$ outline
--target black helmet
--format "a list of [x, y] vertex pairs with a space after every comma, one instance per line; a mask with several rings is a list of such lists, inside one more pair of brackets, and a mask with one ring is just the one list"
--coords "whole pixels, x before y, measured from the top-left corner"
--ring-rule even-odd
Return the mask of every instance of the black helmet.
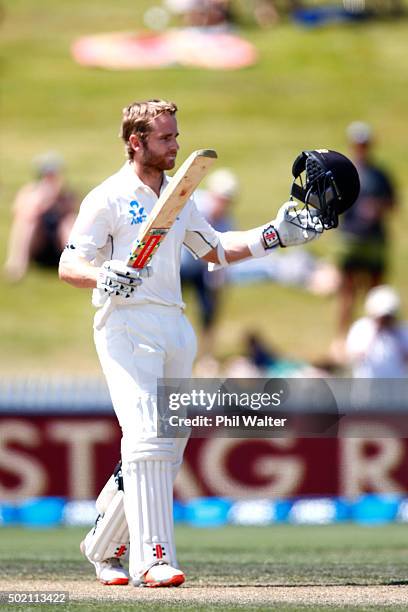
[[353, 163], [344, 155], [335, 151], [324, 149], [303, 151], [293, 163], [292, 172], [294, 179], [291, 190], [291, 196], [304, 203], [308, 209], [309, 205], [315, 209], [311, 215], [322, 229], [331, 229], [338, 226], [338, 216], [352, 206], [358, 197], [360, 189], [360, 183], [357, 170]]

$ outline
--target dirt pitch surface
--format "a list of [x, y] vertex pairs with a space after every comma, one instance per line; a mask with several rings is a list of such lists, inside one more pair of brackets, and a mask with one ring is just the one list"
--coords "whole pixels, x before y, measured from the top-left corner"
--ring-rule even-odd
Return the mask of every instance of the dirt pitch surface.
[[179, 604], [195, 602], [199, 605], [220, 605], [224, 604], [247, 605], [254, 604], [263, 605], [283, 603], [296, 604], [354, 605], [389, 606], [408, 603], [408, 585], [376, 586], [293, 586], [289, 587], [275, 586], [264, 587], [234, 586], [205, 586], [201, 587], [184, 585], [180, 588], [166, 589], [135, 588], [131, 586], [111, 587], [103, 586], [97, 582], [83, 581], [8, 580], [7, 591], [69, 591], [70, 602], [103, 601], [113, 601], [126, 603], [147, 601], [151, 602]]

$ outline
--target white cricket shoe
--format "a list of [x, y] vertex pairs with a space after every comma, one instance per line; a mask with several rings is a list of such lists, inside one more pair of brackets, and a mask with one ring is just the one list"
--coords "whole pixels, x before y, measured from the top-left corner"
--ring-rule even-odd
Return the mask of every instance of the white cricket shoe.
[[119, 559], [115, 557], [98, 562], [94, 562], [86, 555], [85, 542], [83, 541], [80, 546], [80, 549], [83, 554], [95, 568], [97, 578], [103, 585], [128, 585], [130, 577], [128, 573], [121, 563]]
[[160, 562], [151, 567], [142, 577], [140, 581], [136, 580], [132, 583], [136, 586], [143, 586], [152, 588], [157, 587], [177, 587], [184, 583], [185, 579], [185, 575], [181, 570], [177, 569], [166, 563]]
[[101, 562], [93, 562], [98, 580], [105, 585], [127, 585], [129, 581], [129, 575], [125, 568], [121, 564], [120, 560], [114, 557], [115, 558], [108, 559]]

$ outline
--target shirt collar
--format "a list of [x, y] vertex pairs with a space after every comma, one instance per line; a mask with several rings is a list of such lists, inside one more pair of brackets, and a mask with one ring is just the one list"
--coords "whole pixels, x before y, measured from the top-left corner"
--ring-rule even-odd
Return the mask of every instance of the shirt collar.
[[[146, 185], [135, 172], [132, 164], [130, 161], [126, 161], [122, 167], [120, 172], [124, 174], [131, 184], [133, 189], [152, 194], [151, 188]], [[167, 185], [169, 181], [169, 177], [165, 174], [163, 174], [163, 181], [161, 187], [160, 194]]]

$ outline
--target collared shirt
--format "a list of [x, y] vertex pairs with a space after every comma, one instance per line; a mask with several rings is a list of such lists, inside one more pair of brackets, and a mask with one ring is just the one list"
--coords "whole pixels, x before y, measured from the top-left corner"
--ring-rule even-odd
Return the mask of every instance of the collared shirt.
[[[82, 257], [98, 266], [110, 259], [126, 261], [143, 224], [149, 215], [158, 198], [154, 191], [140, 180], [130, 162], [126, 162], [120, 170], [91, 191], [82, 202], [79, 213], [71, 233], [66, 253]], [[202, 257], [218, 244], [219, 239], [215, 231], [198, 211], [192, 196], [187, 202], [152, 259], [153, 275], [145, 280], [130, 298], [113, 297], [113, 301], [118, 304], [151, 303], [184, 307], [181, 294], [180, 271], [181, 248], [183, 243], [198, 257]], [[97, 289], [93, 293], [92, 303], [96, 306], [102, 306], [107, 298], [105, 293]], [[165, 175], [161, 191], [167, 186], [168, 179]]]

